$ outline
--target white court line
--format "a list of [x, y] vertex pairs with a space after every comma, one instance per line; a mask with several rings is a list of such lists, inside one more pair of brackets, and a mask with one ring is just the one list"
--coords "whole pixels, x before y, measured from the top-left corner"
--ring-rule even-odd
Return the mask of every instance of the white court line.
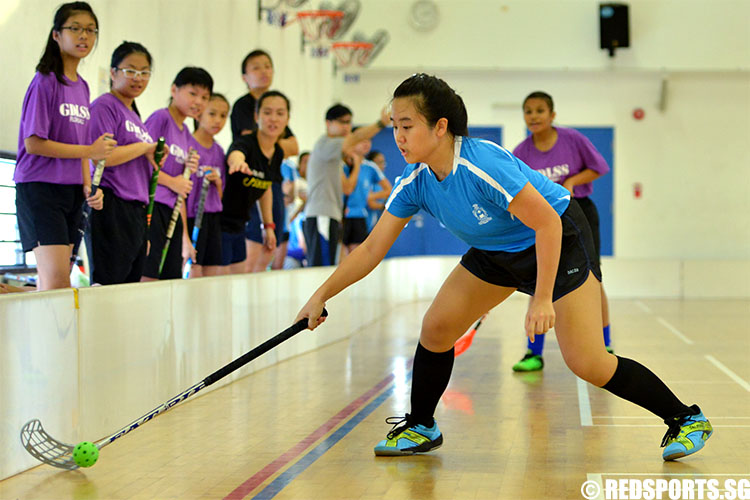
[[592, 476], [601, 478], [601, 476], [689, 476], [706, 476], [711, 477], [715, 476], [728, 477], [739, 477], [750, 476], [748, 473], [696, 473], [692, 472], [688, 473], [672, 473], [668, 472], [656, 473], [635, 473], [631, 472], [625, 473], [613, 473], [608, 472], [604, 473], [587, 473], [587, 478]]
[[[652, 416], [616, 416], [602, 415], [600, 416], [593, 416], [592, 418], [600, 418], [621, 419], [636, 419], [655, 418]], [[728, 419], [750, 419], [750, 417], [746, 416], [739, 416], [735, 417], [729, 416], [715, 416], [711, 415], [711, 420]]]
[[639, 300], [636, 300], [635, 303], [640, 309], [646, 313], [651, 314], [652, 314], [652, 311], [646, 304]]
[[[645, 427], [663, 428], [665, 425], [651, 424], [592, 424], [592, 426], [597, 427], [626, 427], [647, 428]], [[713, 429], [720, 428], [750, 428], [750, 424], [744, 424], [728, 425], [721, 424], [717, 425], [712, 425]]]
[[695, 342], [688, 338], [673, 326], [661, 317], [657, 317], [657, 321], [669, 330], [684, 342], [689, 345], [693, 345]]
[[577, 387], [579, 406], [580, 418], [582, 426], [592, 426], [593, 424], [587, 382], [576, 376], [577, 382]]
[[705, 355], [706, 358], [720, 370], [723, 372], [747, 391], [750, 392], [750, 384], [735, 373], [711, 355]]

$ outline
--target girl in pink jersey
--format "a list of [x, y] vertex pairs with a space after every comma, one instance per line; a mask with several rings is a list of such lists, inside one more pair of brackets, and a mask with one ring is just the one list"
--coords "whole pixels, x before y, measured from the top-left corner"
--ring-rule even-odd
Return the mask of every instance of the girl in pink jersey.
[[[600, 263], [600, 243], [599, 220], [597, 209], [589, 196], [593, 191], [592, 181], [609, 172], [609, 167], [602, 156], [585, 136], [576, 130], [552, 125], [555, 115], [552, 97], [544, 92], [534, 92], [527, 96], [523, 103], [524, 119], [531, 134], [513, 150], [513, 154], [523, 161], [530, 167], [566, 188], [579, 204], [591, 228], [596, 254], [594, 258]], [[535, 336], [534, 341], [527, 339], [527, 351], [523, 358], [513, 365], [513, 370], [518, 372], [535, 371], [541, 370], [544, 365], [542, 355], [544, 346], [545, 334]], [[610, 325], [608, 301], [603, 286], [601, 286], [601, 296], [604, 344], [609, 352], [613, 352], [610, 343]]]
[[188, 234], [193, 234], [199, 207], [204, 177], [209, 183], [204, 202], [200, 228], [195, 242], [197, 255], [195, 264], [190, 268], [190, 277], [212, 276], [223, 274], [221, 220], [223, 188], [226, 178], [225, 153], [222, 147], [213, 138], [224, 128], [229, 114], [230, 106], [226, 98], [222, 94], [214, 93], [204, 111], [196, 122], [196, 129], [193, 135], [194, 145], [200, 156], [200, 164], [198, 170], [193, 176], [193, 188], [186, 201], [188, 222]]
[[101, 190], [91, 197], [89, 159], [96, 161], [107, 157], [117, 143], [110, 140], [110, 130], [103, 133], [91, 144], [88, 132], [90, 118], [88, 85], [77, 72], [79, 62], [91, 52], [97, 39], [98, 21], [91, 7], [85, 2], [70, 2], [62, 5], [56, 12], [45, 50], [36, 68], [36, 73], [28, 89], [23, 103], [19, 136], [17, 164], [14, 174], [18, 222], [23, 251], [34, 251], [39, 276], [37, 290], [46, 290], [70, 287], [70, 261], [72, 248], [79, 234], [84, 199], [94, 209], [102, 209], [103, 197]]
[[194, 141], [185, 121], [188, 117], [197, 118], [203, 111], [209, 100], [213, 87], [213, 80], [209, 73], [202, 68], [192, 67], [184, 67], [176, 76], [171, 87], [171, 99], [168, 107], [153, 112], [145, 122], [151, 137], [164, 137], [170, 154], [159, 174], [152, 221], [149, 230], [150, 246], [143, 275], [142, 282], [160, 279], [178, 279], [182, 277], [182, 263], [188, 258], [195, 259], [195, 252], [186, 228], [187, 217], [184, 203], [182, 204], [163, 268], [159, 271], [162, 251], [166, 244], [168, 228], [173, 210], [179, 196], [187, 197], [193, 186], [192, 181], [183, 177], [186, 163], [194, 173], [197, 169], [199, 157], [189, 153]]
[[152, 58], [147, 49], [139, 43], [123, 42], [112, 54], [110, 69], [110, 91], [96, 99], [91, 106], [92, 120], [90, 134], [93, 138], [105, 130], [112, 131], [118, 144], [107, 160], [100, 184], [100, 188], [108, 200], [102, 210], [91, 215], [91, 244], [90, 253], [93, 281], [100, 284], [112, 284], [138, 282], [142, 276], [146, 257], [146, 206], [149, 200], [149, 182], [154, 164], [154, 154], [158, 137], [152, 137], [143, 123], [135, 101], [145, 90], [151, 77]]

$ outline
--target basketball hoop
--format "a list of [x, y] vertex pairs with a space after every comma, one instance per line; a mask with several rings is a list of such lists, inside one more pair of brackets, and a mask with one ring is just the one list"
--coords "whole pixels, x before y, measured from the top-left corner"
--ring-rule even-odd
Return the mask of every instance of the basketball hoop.
[[[339, 67], [345, 69], [344, 78], [344, 82], [353, 83], [359, 82], [359, 73], [356, 68], [365, 67], [369, 61], [372, 51], [375, 47], [373, 43], [352, 41], [350, 42], [334, 42], [331, 46], [336, 57], [336, 71]], [[347, 71], [351, 66], [357, 66], [353, 71]]]
[[342, 21], [345, 14], [343, 11], [330, 10], [315, 10], [313, 11], [301, 11], [297, 13], [297, 18], [302, 26], [303, 34], [303, 47], [306, 42], [312, 45], [312, 57], [324, 57], [328, 55], [328, 45], [330, 41], [342, 27]]
[[258, 5], [258, 22], [263, 21], [272, 26], [277, 26], [283, 28], [287, 26], [294, 21], [294, 12], [297, 8], [309, 0], [259, 0]]

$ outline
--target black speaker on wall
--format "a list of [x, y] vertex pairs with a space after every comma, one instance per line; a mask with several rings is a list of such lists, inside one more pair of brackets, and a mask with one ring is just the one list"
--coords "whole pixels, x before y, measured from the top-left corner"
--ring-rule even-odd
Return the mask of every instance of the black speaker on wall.
[[600, 33], [600, 49], [608, 49], [610, 57], [613, 57], [617, 48], [629, 47], [629, 8], [627, 4], [621, 3], [601, 3], [599, 7]]

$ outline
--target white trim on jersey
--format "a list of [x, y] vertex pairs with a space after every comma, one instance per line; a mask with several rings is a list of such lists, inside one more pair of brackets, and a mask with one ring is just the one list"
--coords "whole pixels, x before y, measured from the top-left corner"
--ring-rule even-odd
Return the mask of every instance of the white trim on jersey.
[[480, 139], [480, 142], [493, 146], [500, 150], [508, 156], [509, 158], [514, 159], [513, 155], [506, 149], [499, 145], [491, 141], [484, 139]]
[[393, 190], [386, 203], [385, 207], [386, 211], [389, 207], [392, 201], [404, 187], [414, 181], [421, 171], [425, 169], [429, 169], [428, 165], [422, 162], [419, 167], [414, 170], [409, 176], [400, 180], [397, 186]]
[[497, 181], [484, 171], [467, 160], [461, 157], [458, 162], [458, 163], [467, 167], [470, 172], [477, 176], [481, 179], [486, 182], [492, 187], [501, 193], [509, 204], [513, 200], [513, 196], [511, 196]]

